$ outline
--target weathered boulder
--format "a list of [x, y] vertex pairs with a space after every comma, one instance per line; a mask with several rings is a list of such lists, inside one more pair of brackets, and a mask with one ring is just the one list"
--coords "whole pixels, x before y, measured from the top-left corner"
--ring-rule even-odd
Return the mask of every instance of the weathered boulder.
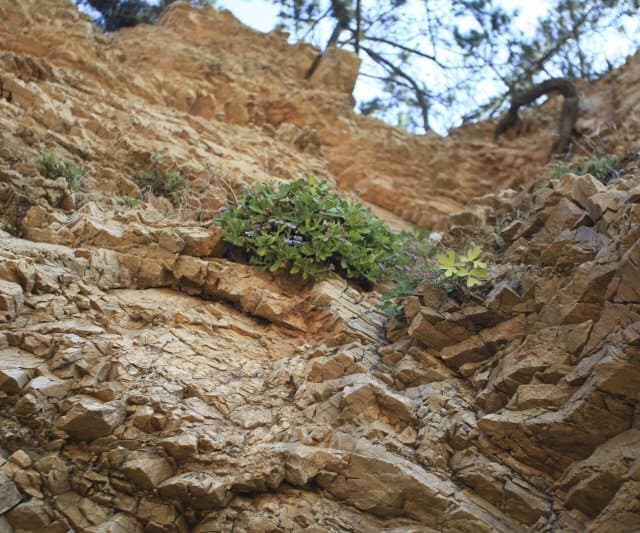
[[451, 465], [457, 479], [464, 484], [505, 512], [519, 521], [526, 524], [533, 524], [543, 517], [548, 516], [551, 512], [551, 506], [548, 497], [542, 492], [502, 464], [491, 461], [476, 450], [470, 448], [455, 454], [451, 459]]
[[22, 307], [24, 300], [22, 287], [18, 284], [13, 282], [0, 279], [0, 317], [2, 321], [13, 321], [18, 315]]
[[111, 434], [116, 427], [123, 422], [125, 414], [123, 405], [119, 402], [103, 402], [89, 396], [75, 396], [67, 400], [68, 409], [55, 425], [78, 440], [90, 441]]
[[120, 468], [120, 470], [126, 478], [139, 488], [149, 490], [156, 488], [161, 482], [173, 475], [174, 468], [167, 459], [149, 454], [143, 454], [137, 453], [130, 456]]
[[525, 331], [526, 321], [523, 315], [519, 315], [510, 320], [503, 322], [492, 328], [487, 328], [457, 344], [444, 347], [440, 352], [440, 356], [447, 366], [459, 367], [468, 363], [474, 363], [488, 358], [505, 346], [512, 342], [516, 343], [524, 337]]
[[558, 408], [562, 406], [572, 394], [573, 390], [569, 387], [553, 384], [537, 383], [519, 385], [515, 393], [507, 405], [507, 408], [520, 411], [541, 407], [542, 408]]
[[108, 508], [96, 502], [89, 498], [83, 497], [77, 493], [72, 491], [68, 491], [54, 497], [54, 505], [56, 510], [63, 515], [73, 528], [81, 530], [104, 523], [108, 520], [110, 514]]
[[198, 449], [198, 439], [196, 434], [192, 433], [183, 433], [170, 437], [166, 437], [158, 443], [164, 448], [166, 452], [178, 461], [192, 459], [197, 455]]
[[1, 390], [8, 394], [18, 394], [29, 380], [31, 374], [28, 370], [20, 368], [0, 368], [0, 390]]
[[514, 412], [506, 411], [487, 415], [479, 420], [478, 427], [491, 441], [504, 448], [508, 447], [513, 457], [520, 461], [557, 477], [574, 461], [588, 457], [596, 447], [617, 434], [627, 430], [632, 426], [633, 410], [625, 402], [613, 401], [608, 397], [592, 388], [592, 384], [585, 384], [582, 389], [573, 394], [570, 400], [559, 409], [551, 412], [538, 408]]
[[185, 505], [197, 509], [211, 509], [225, 506], [231, 498], [230, 485], [229, 481], [214, 474], [208, 472], [200, 471], [183, 473], [165, 480], [158, 487], [158, 493], [164, 498], [181, 501]]
[[117, 513], [105, 521], [98, 525], [93, 526], [86, 529], [87, 533], [143, 533], [144, 529], [142, 525], [133, 517], [125, 513]]
[[37, 392], [47, 397], [61, 400], [69, 394], [73, 385], [73, 381], [71, 380], [60, 379], [52, 375], [45, 376], [39, 376], [29, 381], [25, 389], [25, 392]]
[[556, 484], [565, 492], [565, 503], [570, 508], [576, 508], [594, 519], [612, 499], [618, 490], [627, 479], [627, 474], [634, 464], [640, 457], [640, 431], [632, 429], [614, 437], [600, 446], [586, 459], [571, 466]]
[[15, 530], [30, 531], [45, 531], [51, 522], [51, 510], [45, 505], [43, 501], [36, 498], [33, 498], [18, 505], [8, 512], [6, 516], [8, 521]]
[[18, 490], [15, 484], [10, 477], [1, 471], [0, 472], [0, 513], [4, 513], [13, 508], [22, 500], [22, 496]]
[[44, 487], [54, 495], [61, 494], [70, 491], [69, 478], [69, 468], [63, 459], [56, 455], [48, 455], [36, 461], [34, 465], [36, 470], [40, 473]]

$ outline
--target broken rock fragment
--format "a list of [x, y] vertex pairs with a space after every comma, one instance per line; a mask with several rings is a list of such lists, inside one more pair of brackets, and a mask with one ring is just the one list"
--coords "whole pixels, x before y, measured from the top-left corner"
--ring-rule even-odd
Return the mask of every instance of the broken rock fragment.
[[22, 497], [15, 484], [8, 475], [0, 471], [0, 514], [5, 512], [17, 505], [22, 499]]
[[121, 470], [127, 479], [140, 488], [149, 490], [155, 488], [159, 483], [168, 478], [173, 474], [173, 468], [170, 462], [166, 458], [145, 454], [137, 454], [122, 465]]
[[191, 507], [198, 509], [211, 509], [223, 507], [227, 504], [231, 497], [230, 488], [229, 483], [215, 474], [202, 471], [197, 472], [189, 472], [169, 478], [159, 485], [158, 492], [163, 498], [176, 499]]
[[70, 398], [68, 402], [72, 405], [68, 412], [58, 420], [57, 427], [65, 431], [78, 440], [89, 441], [111, 434], [116, 427], [124, 420], [125, 411], [123, 405], [119, 402], [102, 402], [92, 397], [83, 395]]
[[13, 282], [0, 279], [0, 321], [11, 321], [15, 319], [20, 312], [24, 300], [21, 286]]

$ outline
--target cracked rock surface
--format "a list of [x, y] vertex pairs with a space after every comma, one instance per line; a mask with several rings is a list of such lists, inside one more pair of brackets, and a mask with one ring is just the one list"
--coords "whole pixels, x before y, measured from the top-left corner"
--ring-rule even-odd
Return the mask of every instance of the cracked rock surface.
[[[252, 33], [227, 14], [172, 4], [157, 27], [139, 27], [104, 36], [64, 0], [0, 2], [0, 121], [3, 131], [0, 159], [0, 532], [93, 532], [452, 531], [632, 531], [640, 529], [640, 175], [635, 157], [611, 180], [571, 174], [542, 182], [532, 180], [545, 151], [518, 138], [497, 147], [480, 140], [489, 123], [458, 130], [446, 139], [414, 138], [334, 105], [347, 101], [357, 67], [351, 56], [330, 57], [344, 68], [320, 70], [317, 80], [304, 81], [305, 64], [315, 55], [307, 45], [288, 46], [283, 35]], [[211, 216], [228, 190], [268, 178], [289, 179], [310, 170], [347, 190], [363, 187], [362, 197], [397, 225], [420, 221], [448, 228], [443, 242], [459, 251], [472, 242], [481, 244], [492, 266], [485, 292], [463, 299], [426, 280], [406, 302], [401, 316], [389, 320], [378, 311], [378, 292], [365, 292], [336, 276], [310, 285], [230, 260]], [[133, 175], [154, 151], [162, 151], [189, 176], [190, 196], [180, 207], [152, 194], [136, 209], [117, 198], [144, 198]], [[638, 58], [610, 75], [620, 96], [618, 123], [637, 133]], [[87, 167], [81, 190], [43, 176], [38, 160], [47, 151], [61, 152]], [[604, 102], [580, 119], [595, 129], [610, 110]], [[603, 137], [615, 147], [614, 130], [601, 129]], [[606, 79], [585, 97], [596, 101]], [[410, 201], [400, 203], [397, 196], [413, 190]], [[210, 50], [196, 55], [196, 44]]]

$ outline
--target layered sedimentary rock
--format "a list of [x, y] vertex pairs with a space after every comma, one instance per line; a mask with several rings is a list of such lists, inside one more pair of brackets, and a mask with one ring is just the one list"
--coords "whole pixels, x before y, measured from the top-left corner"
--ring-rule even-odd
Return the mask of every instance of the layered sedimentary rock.
[[[544, 111], [532, 111], [522, 136], [491, 144], [491, 123], [465, 127], [446, 138], [414, 137], [351, 113], [347, 99], [358, 65], [353, 57], [336, 53], [310, 83], [302, 78], [315, 53], [306, 45], [289, 46], [281, 33], [263, 35], [244, 28], [228, 14], [173, 4], [156, 27], [143, 26], [105, 36], [64, 0], [0, 2], [0, 125], [0, 530], [14, 531], [412, 531], [631, 531], [640, 528], [638, 394], [640, 387], [640, 184], [636, 146], [625, 147], [615, 128], [637, 131], [637, 60], [585, 91], [581, 129], [601, 132], [602, 145], [630, 152], [617, 174], [599, 178], [568, 173], [557, 179], [535, 179], [545, 160], [553, 123], [537, 123]], [[462, 299], [427, 281], [407, 300], [400, 318], [388, 319], [378, 311], [378, 296], [335, 277], [310, 285], [231, 261], [210, 214], [243, 185], [268, 178], [289, 179], [309, 170], [361, 195], [397, 224], [419, 221], [449, 226], [443, 242], [459, 251], [472, 242], [481, 244], [492, 268], [484, 289]], [[176, 203], [148, 194], [135, 178], [161, 154], [187, 176], [189, 191]], [[46, 152], [70, 158], [86, 170], [78, 191], [63, 179], [46, 179], [40, 160]], [[147, 198], [138, 208], [124, 198]], [[510, 182], [514, 188], [482, 194]]]
[[[1, 129], [20, 140], [15, 150], [26, 150], [34, 157], [52, 149], [71, 157], [90, 171], [82, 183], [103, 201], [139, 194], [131, 178], [148, 168], [155, 154], [165, 155], [165, 163], [178, 166], [187, 177], [191, 194], [182, 199], [182, 211], [204, 217], [222, 203], [229, 184], [237, 188], [261, 179], [291, 179], [311, 173], [331, 180], [391, 216], [391, 211], [405, 221], [434, 227], [446, 225], [446, 215], [462, 208], [469, 198], [491, 192], [503, 183], [519, 184], [546, 165], [556, 129], [557, 100], [524, 118], [520, 137], [502, 139], [498, 147], [492, 142], [492, 123], [468, 125], [443, 138], [433, 134], [414, 136], [371, 119], [358, 116], [350, 109], [350, 95], [358, 70], [358, 60], [347, 52], [335, 51], [326, 57], [313, 79], [305, 81], [305, 73], [318, 52], [306, 44], [287, 45], [287, 34], [276, 31], [265, 35], [242, 26], [230, 13], [191, 7], [179, 2], [170, 5], [154, 28], [144, 25], [105, 35], [65, 0], [9, 2], [0, 2]], [[589, 147], [622, 153], [640, 126], [633, 111], [640, 97], [636, 89], [640, 71], [637, 60], [592, 86], [581, 85], [582, 111], [577, 126], [587, 141], [576, 143], [572, 151], [582, 153]], [[27, 200], [17, 191], [0, 191], [0, 201], [12, 194], [11, 208], [19, 217]], [[53, 195], [54, 184], [47, 184], [47, 195]]]
[[309, 527], [332, 530], [397, 528], [508, 531], [528, 529], [601, 530], [606, 522], [631, 530], [640, 523], [634, 501], [640, 434], [635, 424], [640, 383], [640, 270], [637, 177], [630, 175], [598, 188], [596, 195], [620, 198], [616, 208], [597, 216], [575, 192], [594, 178], [567, 174], [533, 193], [533, 205], [525, 209], [531, 190], [479, 198], [474, 205], [494, 205], [497, 225], [481, 229], [455, 226], [446, 239], [483, 241], [488, 251], [495, 236], [518, 220], [520, 231], [494, 245], [492, 278], [484, 297], [462, 303], [428, 282], [406, 305], [404, 318], [388, 321], [377, 311], [375, 293], [365, 294], [336, 277], [314, 285], [299, 285], [217, 256], [222, 249], [217, 229], [168, 222], [150, 206], [141, 212], [109, 213], [90, 203], [70, 216], [33, 206], [23, 219], [23, 233], [32, 240], [1, 234], [0, 296], [6, 307], [0, 339], [0, 389], [2, 397], [2, 469], [3, 519], [17, 531], [40, 527], [83, 530], [216, 531], [232, 527], [260, 531]]

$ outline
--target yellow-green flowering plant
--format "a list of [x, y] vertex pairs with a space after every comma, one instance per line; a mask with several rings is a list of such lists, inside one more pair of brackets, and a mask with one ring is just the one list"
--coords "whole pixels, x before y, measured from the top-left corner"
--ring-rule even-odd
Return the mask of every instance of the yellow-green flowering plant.
[[451, 251], [445, 254], [438, 254], [436, 258], [440, 272], [445, 279], [449, 279], [453, 281], [464, 281], [466, 285], [469, 289], [482, 284], [487, 274], [487, 264], [482, 258], [482, 251], [480, 246], [474, 246], [466, 251], [464, 254], [458, 255]]

